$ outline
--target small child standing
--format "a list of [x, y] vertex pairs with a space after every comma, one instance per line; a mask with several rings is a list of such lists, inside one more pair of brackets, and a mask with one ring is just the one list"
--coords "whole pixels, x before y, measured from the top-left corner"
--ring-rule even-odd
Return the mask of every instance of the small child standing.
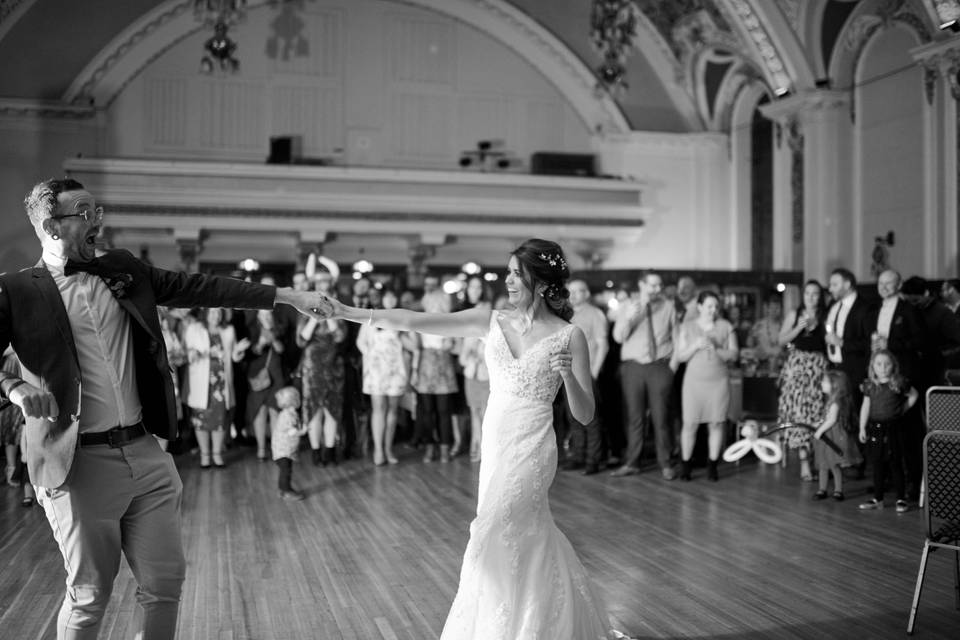
[[[840, 501], [844, 500], [842, 466], [849, 466], [860, 462], [860, 457], [848, 433], [848, 426], [852, 399], [847, 376], [841, 370], [829, 370], [824, 375], [821, 382], [821, 388], [825, 397], [825, 414], [821, 423], [813, 434], [813, 447], [819, 473], [819, 489], [813, 496], [813, 500], [822, 500], [828, 497], [827, 489], [830, 473], [834, 480], [833, 500]], [[823, 435], [827, 437], [842, 450], [843, 454], [839, 454], [822, 440]]]
[[279, 473], [278, 487], [280, 497], [285, 500], [298, 501], [303, 499], [304, 495], [291, 486], [293, 463], [296, 459], [301, 437], [307, 433], [307, 426], [301, 426], [299, 413], [300, 401], [300, 394], [296, 388], [288, 386], [278, 390], [275, 395], [278, 407], [280, 411], [273, 429], [271, 441], [272, 456], [278, 467]]
[[909, 508], [905, 498], [905, 438], [904, 427], [901, 423], [903, 415], [917, 402], [918, 393], [899, 372], [898, 362], [891, 352], [885, 349], [873, 351], [868, 370], [868, 379], [862, 384], [863, 402], [860, 413], [859, 437], [861, 442], [867, 444], [867, 456], [873, 468], [874, 497], [858, 506], [862, 511], [883, 508], [884, 481], [887, 468], [890, 468], [897, 497], [896, 504], [896, 513], [905, 513]]

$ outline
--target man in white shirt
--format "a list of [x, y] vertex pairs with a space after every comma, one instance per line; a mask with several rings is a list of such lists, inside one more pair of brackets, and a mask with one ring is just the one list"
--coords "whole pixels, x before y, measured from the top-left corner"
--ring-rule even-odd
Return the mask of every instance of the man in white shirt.
[[34, 267], [0, 276], [0, 353], [11, 343], [21, 360], [20, 376], [0, 372], [0, 394], [22, 409], [25, 417], [25, 455], [29, 473], [65, 561], [67, 590], [57, 621], [58, 639], [96, 639], [123, 553], [138, 584], [136, 596], [142, 615], [137, 637], [165, 640], [174, 637], [185, 567], [180, 524], [181, 481], [172, 459], [149, 433], [168, 439], [177, 436], [176, 400], [156, 305], [183, 307], [271, 308], [277, 303], [291, 304], [303, 311], [324, 305], [319, 295], [234, 280], [159, 270], [122, 250], [97, 251], [95, 241], [102, 228], [103, 210], [78, 181], [68, 179], [42, 181], [28, 194], [24, 205], [43, 249], [42, 258]]
[[569, 470], [583, 468], [583, 475], [591, 475], [598, 472], [602, 450], [599, 400], [601, 396], [597, 381], [603, 363], [609, 349], [607, 338], [607, 323], [605, 315], [601, 310], [590, 303], [590, 292], [587, 283], [579, 278], [568, 282], [569, 300], [574, 311], [571, 322], [582, 329], [587, 340], [594, 397], [598, 404], [593, 420], [588, 424], [583, 424], [576, 421], [570, 413], [568, 403], [563, 403], [567, 414], [567, 423], [570, 427], [570, 458], [563, 463], [563, 470]]

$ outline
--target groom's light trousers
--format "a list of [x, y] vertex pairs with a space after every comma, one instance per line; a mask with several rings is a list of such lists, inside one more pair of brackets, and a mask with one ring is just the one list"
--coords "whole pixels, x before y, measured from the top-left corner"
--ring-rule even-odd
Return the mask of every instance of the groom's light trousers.
[[185, 573], [185, 560], [181, 544], [180, 511], [182, 484], [171, 456], [164, 452], [153, 436], [146, 435], [115, 449], [105, 445], [78, 447], [66, 484], [56, 489], [37, 488], [38, 500], [44, 509], [63, 557], [67, 573], [65, 597], [58, 617], [57, 640], [95, 640], [120, 566], [120, 553], [124, 554], [138, 585], [136, 595], [142, 618], [138, 640], [170, 640], [175, 635], [180, 596]]

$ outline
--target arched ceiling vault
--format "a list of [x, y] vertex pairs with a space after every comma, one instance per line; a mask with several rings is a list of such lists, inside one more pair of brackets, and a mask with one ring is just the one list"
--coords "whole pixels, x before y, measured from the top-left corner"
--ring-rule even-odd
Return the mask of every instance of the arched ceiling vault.
[[[819, 58], [811, 54], [810, 19], [823, 15], [821, 0], [633, 0], [643, 14], [633, 54], [626, 67], [644, 68], [646, 86], [633, 86], [624, 94], [613, 96], [597, 92], [592, 71], [600, 60], [589, 44], [589, 3], [580, 0], [386, 0], [425, 9], [468, 24], [495, 39], [535, 66], [555, 85], [591, 130], [612, 132], [645, 129], [644, 100], [660, 100], [656, 108], [673, 110], [674, 130], [695, 131], [728, 127], [716, 115], [729, 111], [729, 101], [743, 83], [743, 73], [750, 82], [760, 81], [774, 94], [799, 93], [817, 85]], [[74, 107], [84, 104], [108, 105], [126, 83], [163, 51], [201, 27], [192, 15], [193, 0], [84, 0], [0, 0], [0, 58], [9, 62], [0, 66], [0, 98], [37, 99]], [[860, 14], [869, 6], [910, 5], [911, 0], [861, 0]], [[725, 77], [718, 78], [716, 60], [730, 58]], [[250, 0], [250, 9], [266, 4], [267, 0]]]

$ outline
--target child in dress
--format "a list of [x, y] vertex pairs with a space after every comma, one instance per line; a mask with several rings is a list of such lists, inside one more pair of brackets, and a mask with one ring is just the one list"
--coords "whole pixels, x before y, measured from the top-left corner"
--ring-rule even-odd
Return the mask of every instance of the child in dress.
[[[848, 379], [845, 373], [839, 370], [829, 370], [824, 375], [821, 382], [821, 388], [825, 397], [825, 410], [823, 420], [813, 435], [814, 456], [818, 464], [819, 489], [813, 496], [813, 500], [822, 500], [828, 497], [827, 489], [830, 473], [834, 480], [834, 490], [832, 497], [837, 501], [844, 500], [842, 467], [860, 463], [860, 457], [848, 434], [848, 426], [852, 399]], [[837, 453], [821, 439], [825, 435], [843, 451], [843, 455]]]
[[293, 463], [296, 459], [301, 437], [307, 433], [307, 425], [301, 426], [299, 413], [300, 401], [300, 395], [296, 387], [286, 386], [277, 391], [275, 395], [277, 405], [280, 411], [274, 426], [271, 440], [272, 456], [278, 467], [279, 473], [279, 479], [278, 484], [280, 497], [285, 500], [298, 501], [303, 499], [303, 494], [292, 487], [291, 480]]
[[867, 455], [873, 467], [874, 497], [858, 507], [864, 511], [883, 508], [884, 481], [886, 470], [890, 468], [897, 497], [896, 504], [896, 513], [905, 513], [909, 508], [905, 498], [904, 448], [906, 437], [902, 417], [917, 401], [918, 393], [899, 372], [898, 362], [891, 352], [885, 349], [873, 351], [868, 370], [868, 378], [861, 386], [864, 396], [860, 414], [859, 437], [861, 442], [867, 444]]

